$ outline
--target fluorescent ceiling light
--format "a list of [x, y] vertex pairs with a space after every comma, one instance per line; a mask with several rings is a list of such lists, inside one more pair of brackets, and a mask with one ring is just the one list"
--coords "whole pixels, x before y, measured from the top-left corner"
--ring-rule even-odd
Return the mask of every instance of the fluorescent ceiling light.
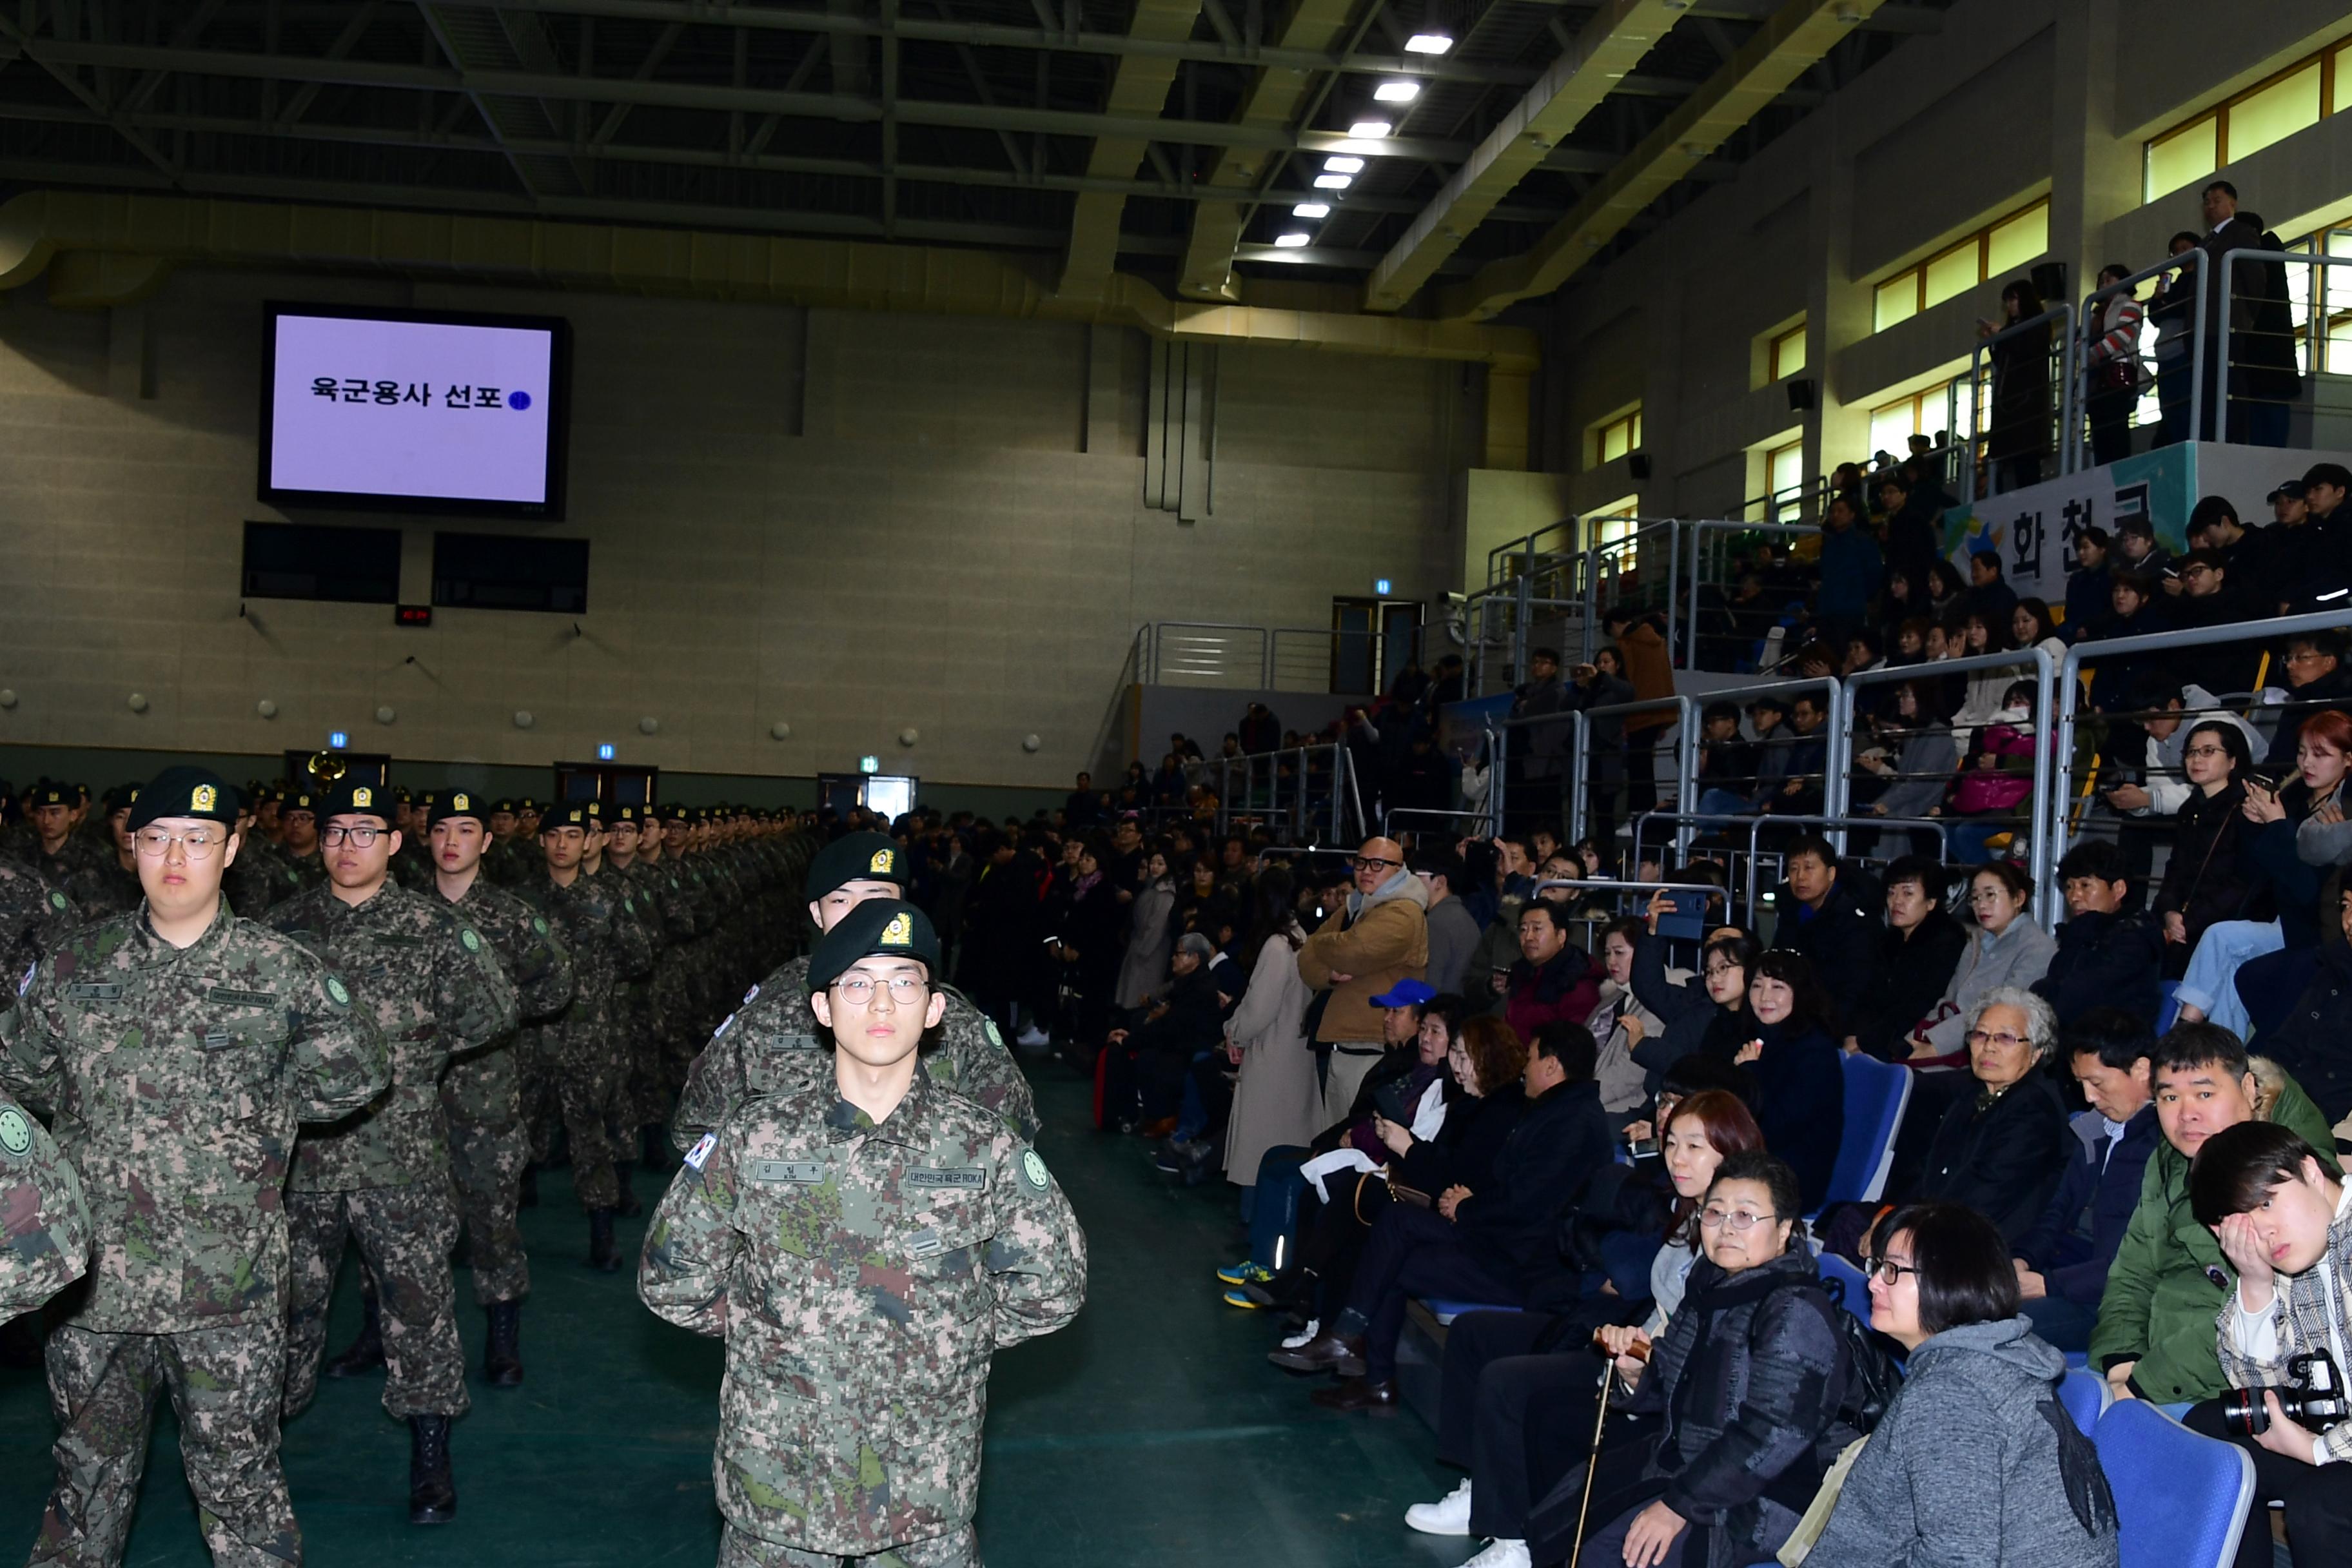
[[1294, 231], [1282, 234], [1276, 237], [1274, 242], [1277, 247], [1289, 248], [1303, 247], [1310, 242], [1310, 236], [1304, 232]]
[[1324, 169], [1326, 173], [1353, 174], [1360, 172], [1365, 165], [1361, 158], [1350, 156], [1334, 156], [1325, 159]]
[[1352, 176], [1341, 174], [1324, 174], [1317, 176], [1313, 183], [1316, 189], [1329, 190], [1344, 190], [1352, 184]]
[[1446, 54], [1453, 46], [1454, 40], [1449, 35], [1436, 32], [1421, 32], [1409, 37], [1403, 47], [1409, 52], [1436, 56]]
[[1382, 82], [1375, 89], [1373, 96], [1377, 101], [1394, 103], [1410, 103], [1417, 99], [1422, 89], [1418, 82], [1400, 79]]
[[1296, 205], [1293, 209], [1294, 216], [1305, 219], [1320, 219], [1328, 216], [1330, 209], [1328, 204], [1320, 202], [1309, 202]]
[[1349, 135], [1356, 139], [1377, 139], [1388, 137], [1392, 130], [1392, 122], [1382, 120], [1366, 120], [1353, 122], [1349, 127]]

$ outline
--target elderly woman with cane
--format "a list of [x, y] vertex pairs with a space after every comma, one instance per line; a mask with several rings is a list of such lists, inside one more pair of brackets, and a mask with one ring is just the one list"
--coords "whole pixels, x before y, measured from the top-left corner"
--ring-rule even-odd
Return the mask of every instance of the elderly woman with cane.
[[1642, 1328], [1604, 1327], [1595, 1342], [1612, 1357], [1612, 1376], [1632, 1391], [1620, 1408], [1660, 1416], [1655, 1433], [1628, 1446], [1598, 1444], [1584, 1474], [1568, 1476], [1534, 1511], [1527, 1550], [1533, 1563], [1568, 1562], [1597, 1568], [1740, 1568], [1775, 1554], [1813, 1499], [1827, 1467], [1856, 1435], [1839, 1416], [1852, 1369], [1847, 1345], [1799, 1231], [1798, 1181], [1785, 1163], [1760, 1151], [1726, 1156], [1699, 1211], [1702, 1258], [1690, 1271], [1683, 1300], [1654, 1343]]

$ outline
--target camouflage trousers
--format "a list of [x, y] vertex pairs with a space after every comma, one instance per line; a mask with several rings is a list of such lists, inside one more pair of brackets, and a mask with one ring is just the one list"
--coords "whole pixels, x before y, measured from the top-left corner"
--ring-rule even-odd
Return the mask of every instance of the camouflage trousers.
[[527, 1032], [526, 1040], [536, 1039], [536, 1047], [525, 1058], [524, 1108], [532, 1160], [544, 1165], [552, 1154], [554, 1130], [560, 1121], [568, 1143], [575, 1194], [583, 1210], [617, 1207], [619, 1199], [614, 1162], [632, 1151], [616, 1149], [615, 1136], [623, 1123], [620, 1029], [602, 1020], [591, 1023], [565, 1023]]
[[429, 1181], [408, 1185], [331, 1193], [289, 1192], [286, 1198], [290, 1230], [292, 1289], [288, 1328], [283, 1415], [290, 1420], [314, 1398], [325, 1342], [328, 1309], [346, 1243], [354, 1239], [379, 1288], [383, 1345], [388, 1369], [383, 1405], [397, 1420], [418, 1415], [460, 1415], [469, 1408], [462, 1351], [454, 1317], [454, 1283], [448, 1257], [456, 1240], [457, 1217], [447, 1182]]
[[215, 1329], [163, 1334], [98, 1333], [63, 1323], [49, 1335], [45, 1355], [53, 1410], [60, 1432], [53, 1450], [57, 1475], [29, 1563], [108, 1568], [121, 1562], [143, 1471], [156, 1395], [168, 1387], [179, 1422], [184, 1475], [199, 1506], [198, 1522], [216, 1568], [279, 1568], [302, 1562], [301, 1540], [279, 1461], [279, 1399], [285, 1356], [284, 1324], [271, 1312], [252, 1321]]
[[856, 1557], [843, 1557], [779, 1545], [750, 1534], [729, 1523], [723, 1531], [717, 1568], [982, 1568], [974, 1529], [967, 1523], [960, 1531], [919, 1542], [898, 1544], [878, 1553]]
[[473, 1292], [478, 1306], [522, 1300], [530, 1290], [528, 1257], [517, 1218], [520, 1180], [529, 1154], [529, 1139], [519, 1121], [499, 1126], [474, 1123], [452, 1116], [447, 1122], [453, 1195], [467, 1236]]

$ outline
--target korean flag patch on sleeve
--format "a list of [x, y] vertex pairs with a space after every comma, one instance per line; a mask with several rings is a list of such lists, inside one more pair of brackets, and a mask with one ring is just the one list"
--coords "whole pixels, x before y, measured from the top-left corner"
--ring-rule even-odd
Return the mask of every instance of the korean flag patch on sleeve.
[[702, 1171], [709, 1157], [716, 1147], [718, 1141], [716, 1132], [706, 1132], [683, 1157], [684, 1163], [698, 1173]]

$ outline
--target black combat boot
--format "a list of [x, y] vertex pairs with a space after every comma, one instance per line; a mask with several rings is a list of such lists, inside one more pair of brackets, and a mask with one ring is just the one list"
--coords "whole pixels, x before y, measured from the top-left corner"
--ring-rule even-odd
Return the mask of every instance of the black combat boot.
[[645, 1211], [643, 1204], [634, 1194], [632, 1183], [634, 1165], [632, 1162], [623, 1161], [615, 1163], [615, 1173], [619, 1200], [617, 1212], [621, 1216], [633, 1218], [642, 1216]]
[[512, 1387], [523, 1383], [523, 1370], [519, 1355], [520, 1302], [511, 1300], [494, 1303], [487, 1308], [488, 1331], [483, 1370], [486, 1381], [495, 1386]]
[[536, 1164], [527, 1164], [521, 1175], [519, 1191], [518, 1208], [534, 1208], [540, 1205], [536, 1177], [538, 1168]]
[[449, 1449], [450, 1417], [446, 1415], [414, 1415], [409, 1418], [412, 1434], [410, 1492], [410, 1517], [412, 1524], [438, 1524], [453, 1521], [457, 1507]]
[[339, 1379], [353, 1377], [384, 1367], [385, 1363], [381, 1334], [380, 1305], [376, 1295], [371, 1291], [362, 1293], [363, 1320], [359, 1334], [345, 1351], [326, 1363], [323, 1371], [328, 1377]]
[[614, 1237], [614, 1209], [607, 1207], [590, 1210], [590, 1244], [587, 1264], [592, 1269], [608, 1273], [617, 1271], [621, 1264]]

